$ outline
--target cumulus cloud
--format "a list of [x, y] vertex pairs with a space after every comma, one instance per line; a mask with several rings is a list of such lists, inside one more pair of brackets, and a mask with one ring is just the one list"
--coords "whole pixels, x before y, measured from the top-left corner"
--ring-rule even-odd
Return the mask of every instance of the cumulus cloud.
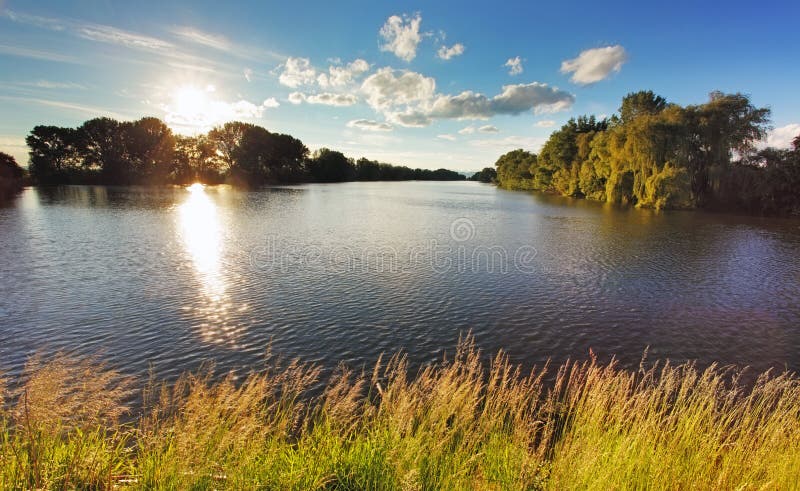
[[465, 91], [456, 95], [437, 94], [435, 80], [412, 71], [383, 68], [367, 78], [362, 85], [361, 90], [370, 106], [383, 114], [390, 121], [403, 126], [420, 127], [429, 125], [435, 119], [486, 119], [501, 114], [513, 115], [532, 110], [536, 113], [553, 112], [569, 108], [575, 100], [572, 94], [539, 82], [504, 86], [501, 93], [493, 97], [470, 91]]
[[441, 135], [437, 135], [437, 138], [446, 140], [451, 141], [456, 141], [457, 139], [457, 137], [451, 134], [439, 134]]
[[368, 71], [370, 67], [369, 63], [362, 59], [357, 59], [352, 62], [344, 66], [337, 66], [333, 65], [328, 68], [328, 73], [321, 73], [317, 78], [317, 82], [322, 88], [331, 87], [343, 87], [349, 85]]
[[328, 92], [316, 94], [305, 94], [301, 92], [292, 92], [288, 97], [288, 101], [293, 104], [297, 105], [305, 102], [311, 104], [316, 104], [334, 106], [351, 106], [358, 102], [357, 96], [350, 94], [330, 93]]
[[500, 130], [496, 127], [492, 125], [485, 125], [478, 128], [478, 131], [482, 133], [498, 133], [499, 131]]
[[627, 54], [624, 48], [620, 45], [611, 46], [586, 50], [580, 53], [576, 58], [563, 61], [561, 65], [561, 73], [572, 73], [571, 82], [583, 85], [591, 84], [606, 79], [611, 73], [620, 71], [622, 66], [627, 60]]
[[350, 94], [321, 93], [319, 94], [310, 95], [305, 97], [306, 102], [313, 104], [318, 104], [334, 106], [349, 106], [355, 104], [358, 100], [357, 96]]
[[300, 92], [292, 92], [288, 97], [288, 101], [293, 104], [298, 105], [296, 104], [300, 104], [305, 101], [306, 98], [304, 94]]
[[476, 132], [476, 128], [474, 126], [470, 125], [458, 131], [458, 133], [463, 135], [466, 134], [472, 134]]
[[387, 132], [393, 130], [393, 126], [389, 123], [372, 120], [362, 119], [352, 120], [347, 123], [347, 127], [359, 129], [365, 131]]
[[521, 74], [524, 70], [522, 65], [522, 61], [520, 57], [516, 55], [516, 57], [508, 59], [504, 66], [509, 67], [509, 74], [513, 76]]
[[575, 99], [573, 95], [544, 83], [534, 82], [529, 84], [508, 85], [503, 87], [502, 93], [490, 98], [482, 94], [469, 91], [465, 91], [457, 95], [441, 95], [436, 98], [430, 108], [429, 115], [434, 118], [449, 119], [487, 119], [493, 116], [501, 114], [515, 115], [532, 110], [537, 113], [546, 112], [554, 112], [566, 109], [572, 105]]
[[262, 104], [263, 107], [268, 108], [275, 108], [280, 106], [280, 103], [273, 97], [266, 99]]
[[452, 46], [448, 48], [447, 46], [441, 46], [437, 52], [437, 56], [441, 59], [445, 60], [449, 60], [454, 57], [459, 56], [464, 53], [464, 45], [460, 43], [457, 43]]
[[428, 100], [434, 96], [436, 84], [434, 79], [415, 72], [403, 70], [396, 70], [387, 67], [379, 70], [365, 79], [361, 87], [368, 103], [374, 108], [380, 110], [386, 110], [396, 106], [407, 105]]
[[282, 70], [279, 76], [279, 82], [283, 85], [293, 88], [296, 88], [302, 85], [309, 85], [315, 83], [317, 76], [317, 72], [311, 64], [309, 59], [305, 58], [301, 58], [289, 57], [283, 65]]
[[766, 145], [770, 147], [781, 148], [790, 148], [794, 139], [800, 135], [800, 123], [794, 123], [773, 129], [769, 132], [766, 139]]
[[420, 31], [421, 17], [418, 13], [412, 17], [406, 15], [400, 16], [394, 15], [389, 17], [378, 33], [384, 41], [380, 46], [380, 50], [394, 53], [397, 57], [408, 62], [412, 61], [416, 56], [417, 48], [422, 38]]

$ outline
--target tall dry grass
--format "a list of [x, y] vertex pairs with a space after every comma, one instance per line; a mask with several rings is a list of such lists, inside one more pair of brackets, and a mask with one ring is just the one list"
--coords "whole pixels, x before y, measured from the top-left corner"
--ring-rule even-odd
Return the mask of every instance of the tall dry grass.
[[92, 361], [76, 360], [60, 355], [47, 359], [33, 357], [20, 378], [1, 390], [0, 486], [4, 489], [420, 489], [800, 489], [800, 380], [792, 374], [765, 374], [747, 387], [739, 381], [740, 372], [713, 366], [702, 371], [692, 364], [673, 366], [665, 363], [631, 372], [593, 359], [561, 365], [553, 382], [544, 381], [545, 369], [524, 373], [501, 353], [486, 363], [470, 338], [460, 341], [455, 356], [411, 374], [405, 356], [398, 355], [377, 364], [369, 374], [340, 369], [321, 394], [312, 391], [321, 374], [317, 368], [300, 363], [276, 364], [239, 382], [230, 376], [219, 379], [210, 367], [171, 384], [148, 383], [143, 395], [144, 405], [130, 424], [119, 423], [131, 382]]

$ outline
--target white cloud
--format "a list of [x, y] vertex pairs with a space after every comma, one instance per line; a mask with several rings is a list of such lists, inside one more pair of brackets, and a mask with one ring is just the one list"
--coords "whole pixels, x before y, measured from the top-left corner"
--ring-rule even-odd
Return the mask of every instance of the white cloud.
[[627, 54], [624, 48], [620, 45], [617, 45], [600, 48], [596, 48], [583, 51], [576, 58], [563, 61], [560, 70], [563, 73], [572, 73], [571, 81], [582, 85], [591, 84], [605, 79], [613, 72], [619, 72], [622, 66], [627, 60]]
[[358, 100], [357, 96], [350, 94], [320, 93], [321, 94], [310, 95], [305, 98], [306, 102], [313, 104], [318, 104], [334, 106], [350, 106], [355, 104]]
[[417, 127], [427, 126], [435, 119], [486, 119], [499, 114], [513, 115], [532, 110], [536, 113], [553, 112], [566, 109], [574, 103], [574, 95], [546, 84], [535, 82], [528, 84], [510, 85], [504, 86], [501, 93], [491, 98], [479, 93], [468, 91], [455, 95], [437, 94], [435, 80], [415, 72], [382, 68], [367, 78], [362, 85], [361, 90], [370, 106], [384, 115], [386, 119], [402, 126]]
[[380, 45], [380, 50], [394, 53], [397, 57], [405, 61], [409, 62], [415, 58], [418, 46], [422, 38], [422, 36], [419, 31], [422, 18], [418, 13], [411, 17], [406, 15], [400, 16], [394, 15], [388, 18], [386, 22], [379, 31], [380, 36], [384, 39], [384, 43]]
[[536, 123], [535, 126], [539, 127], [546, 128], [554, 126], [556, 122], [552, 120], [541, 120]]
[[509, 67], [509, 74], [513, 76], [521, 74], [524, 70], [522, 65], [522, 61], [520, 57], [516, 55], [516, 57], [508, 59], [504, 66]]
[[316, 104], [334, 106], [351, 106], [358, 102], [357, 96], [350, 94], [328, 93], [310, 94], [304, 94], [300, 92], [292, 92], [288, 97], [288, 101], [293, 104], [297, 105], [305, 102], [311, 104]]
[[437, 56], [441, 59], [445, 60], [449, 60], [454, 57], [459, 56], [464, 53], [464, 45], [460, 43], [457, 43], [450, 47], [441, 46], [437, 52]]
[[397, 106], [413, 104], [428, 100], [434, 96], [436, 84], [434, 79], [415, 72], [402, 70], [395, 70], [387, 67], [379, 70], [365, 79], [361, 87], [362, 91], [371, 107], [378, 110], [386, 110]]
[[769, 132], [766, 139], [766, 146], [778, 148], [791, 148], [794, 139], [800, 135], [800, 123], [794, 123], [773, 129]]
[[478, 128], [478, 131], [482, 133], [499, 133], [499, 129], [496, 127], [492, 125], [485, 125]]
[[253, 72], [253, 70], [249, 68], [245, 68], [243, 71], [243, 74], [246, 80], [249, 82], [252, 80]]
[[347, 127], [359, 129], [365, 131], [376, 131], [385, 132], [392, 131], [394, 127], [390, 124], [385, 122], [379, 122], [374, 120], [361, 119], [357, 120], [352, 120], [347, 123]]
[[296, 104], [300, 104], [305, 101], [306, 97], [303, 93], [299, 92], [292, 92], [288, 97], [288, 101], [293, 104], [298, 105]]
[[293, 88], [296, 88], [302, 85], [310, 85], [315, 82], [317, 75], [316, 71], [307, 58], [301, 58], [289, 57], [283, 65], [283, 69], [279, 77], [279, 82], [283, 85]]
[[280, 103], [273, 97], [266, 99], [262, 104], [263, 107], [268, 108], [276, 108], [280, 106]]
[[458, 138], [454, 135], [450, 134], [439, 134], [441, 135], [437, 135], [437, 138], [446, 140], [451, 141], [456, 141], [457, 139]]
[[357, 59], [345, 66], [337, 66], [333, 65], [328, 68], [328, 73], [322, 73], [317, 77], [317, 81], [320, 86], [324, 88], [329, 87], [343, 87], [349, 85], [368, 71], [370, 67], [369, 63], [362, 59]]
[[431, 107], [429, 113], [430, 117], [444, 119], [486, 119], [499, 114], [505, 114], [514, 115], [531, 110], [537, 113], [546, 112], [553, 112], [566, 109], [574, 103], [574, 96], [566, 92], [542, 83], [535, 82], [528, 84], [510, 85], [504, 86], [501, 93], [491, 98], [479, 93], [467, 91], [455, 96], [449, 95], [441, 95], [436, 98]]
[[474, 126], [470, 125], [458, 131], [458, 133], [463, 135], [466, 134], [472, 134], [476, 132], [476, 128]]

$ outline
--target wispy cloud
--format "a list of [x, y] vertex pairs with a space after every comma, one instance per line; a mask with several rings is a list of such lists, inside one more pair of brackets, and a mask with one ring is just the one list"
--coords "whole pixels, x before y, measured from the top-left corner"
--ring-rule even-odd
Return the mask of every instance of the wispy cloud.
[[[161, 57], [160, 61], [176, 68], [185, 68], [194, 71], [206, 71], [234, 73], [240, 73], [241, 67], [235, 67], [220, 61], [212, 61], [205, 56], [198, 56], [165, 39], [152, 35], [125, 30], [117, 27], [71, 19], [61, 19], [30, 15], [6, 9], [3, 15], [15, 22], [69, 35], [83, 40], [120, 47], [138, 52]], [[53, 61], [72, 62], [73, 58], [65, 54], [30, 50], [21, 50], [7, 47], [4, 51], [10, 54], [45, 59]], [[201, 39], [206, 42], [206, 46], [210, 43], [221, 44], [220, 39], [195, 31], [191, 31], [195, 42]], [[125, 63], [148, 63], [152, 61], [139, 60], [132, 56], [126, 56]]]
[[158, 52], [166, 52], [175, 49], [175, 45], [167, 41], [154, 37], [131, 32], [116, 28], [111, 26], [94, 24], [75, 24], [73, 27], [78, 36], [88, 40], [125, 46], [130, 48], [146, 50]]
[[84, 90], [88, 88], [84, 85], [71, 82], [61, 82], [45, 80], [37, 80], [39, 81], [22, 83], [22, 85], [32, 86], [34, 87], [46, 89]]
[[286, 59], [286, 56], [279, 54], [275, 52], [241, 44], [233, 41], [224, 36], [210, 33], [202, 31], [196, 28], [185, 26], [175, 26], [170, 31], [181, 40], [220, 51], [241, 58], [256, 61], [264, 61], [265, 59], [280, 60]]
[[556, 122], [552, 120], [541, 120], [536, 123], [535, 126], [539, 127], [546, 128], [554, 126]]
[[30, 103], [63, 109], [84, 114], [93, 117], [108, 116], [113, 118], [126, 120], [129, 119], [135, 119], [133, 116], [121, 113], [102, 107], [73, 102], [26, 97], [0, 96], [0, 100], [23, 103]]
[[74, 57], [50, 51], [36, 49], [17, 46], [12, 46], [0, 44], [0, 53], [13, 56], [63, 63], [78, 64], [85, 64], [85, 62]]

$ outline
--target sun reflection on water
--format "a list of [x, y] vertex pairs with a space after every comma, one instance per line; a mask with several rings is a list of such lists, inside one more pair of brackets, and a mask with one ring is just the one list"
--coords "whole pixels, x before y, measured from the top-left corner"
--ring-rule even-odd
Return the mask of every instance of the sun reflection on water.
[[226, 281], [222, 263], [223, 241], [223, 230], [217, 206], [207, 192], [204, 185], [196, 183], [188, 187], [189, 196], [178, 208], [179, 233], [186, 252], [194, 267], [195, 273], [200, 283], [200, 295], [197, 304], [186, 309], [200, 321], [199, 327], [201, 337], [206, 341], [224, 344], [234, 344], [240, 330], [233, 315], [235, 307], [226, 292], [228, 286]]

